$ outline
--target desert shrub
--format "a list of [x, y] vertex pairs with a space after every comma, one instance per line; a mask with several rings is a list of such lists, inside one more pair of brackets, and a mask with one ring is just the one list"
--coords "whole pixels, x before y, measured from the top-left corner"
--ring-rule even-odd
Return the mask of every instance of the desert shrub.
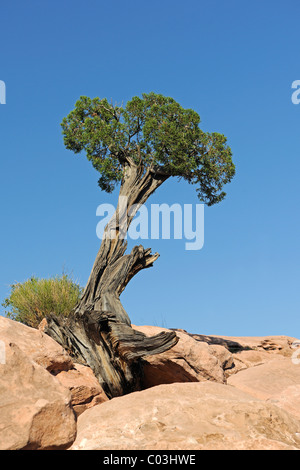
[[18, 283], [11, 285], [11, 292], [9, 297], [5, 299], [2, 305], [7, 309], [6, 316], [11, 319], [18, 321], [32, 327], [37, 327], [44, 317], [49, 314], [53, 314], [60, 317], [65, 317], [69, 316], [72, 310], [78, 302], [82, 293], [82, 288], [67, 275], [63, 274], [62, 276], [57, 276], [47, 279], [40, 279], [36, 277], [32, 277], [23, 283]]

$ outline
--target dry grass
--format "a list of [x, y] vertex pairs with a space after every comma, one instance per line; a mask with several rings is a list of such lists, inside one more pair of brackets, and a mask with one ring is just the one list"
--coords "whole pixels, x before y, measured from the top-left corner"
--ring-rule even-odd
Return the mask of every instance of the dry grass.
[[49, 314], [53, 314], [60, 317], [68, 317], [73, 309], [79, 301], [82, 292], [82, 288], [67, 275], [63, 274], [62, 276], [58, 276], [48, 279], [40, 279], [33, 277], [22, 283], [17, 283], [11, 286], [11, 294], [2, 304], [6, 309], [10, 309], [6, 313], [7, 317], [25, 324], [32, 327], [37, 327], [43, 318]]

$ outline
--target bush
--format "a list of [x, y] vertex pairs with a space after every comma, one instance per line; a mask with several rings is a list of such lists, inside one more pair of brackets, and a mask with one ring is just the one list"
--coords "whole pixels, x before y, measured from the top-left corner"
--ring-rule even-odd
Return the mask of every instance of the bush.
[[82, 288], [67, 275], [63, 274], [62, 276], [58, 276], [47, 279], [40, 279], [33, 277], [23, 283], [18, 283], [11, 285], [11, 295], [1, 304], [6, 308], [11, 309], [6, 312], [7, 317], [25, 324], [36, 328], [45, 316], [49, 314], [53, 314], [60, 317], [68, 317], [73, 309], [77, 304], [82, 293]]

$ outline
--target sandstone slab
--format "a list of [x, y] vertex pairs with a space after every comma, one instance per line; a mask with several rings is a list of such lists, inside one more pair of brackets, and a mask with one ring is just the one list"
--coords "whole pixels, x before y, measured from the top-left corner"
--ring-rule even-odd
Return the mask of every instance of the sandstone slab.
[[27, 357], [43, 367], [50, 372], [57, 372], [63, 370], [67, 370], [73, 367], [73, 362], [71, 358], [63, 348], [51, 338], [40, 330], [29, 327], [19, 322], [14, 321], [4, 317], [0, 316], [0, 340], [16, 344], [24, 353]]
[[285, 411], [272, 404], [257, 399], [231, 386], [210, 382], [200, 383], [181, 383], [162, 385], [114, 399], [86, 411], [78, 417], [78, 427], [76, 440], [72, 446], [71, 450], [211, 450], [259, 450], [263, 449], [282, 450], [300, 450], [300, 423]]
[[41, 449], [64, 449], [71, 445], [76, 435], [76, 423], [75, 416], [70, 404], [71, 398], [70, 393], [65, 387], [61, 386], [57, 379], [36, 363], [28, 358], [26, 354], [14, 343], [5, 342], [5, 356], [0, 364], [0, 450]]
[[266, 400], [271, 398], [275, 395], [283, 393], [289, 386], [300, 385], [300, 365], [296, 365], [288, 358], [276, 358], [263, 364], [248, 368], [237, 373], [228, 378], [228, 384], [254, 396], [259, 399]]
[[292, 362], [291, 358], [283, 357], [277, 357], [272, 360], [260, 365], [242, 370], [228, 378], [228, 384], [237, 388], [261, 400], [267, 400], [286, 410], [300, 420], [300, 365]]
[[71, 403], [76, 414], [78, 416], [85, 410], [109, 400], [108, 398], [100, 385], [93, 372], [89, 367], [78, 364], [75, 363], [73, 368], [67, 371], [62, 371], [56, 376], [62, 385], [70, 390], [71, 394]]
[[[221, 345], [218, 351], [212, 349], [206, 342], [199, 342], [195, 340], [187, 334], [181, 331], [175, 331], [180, 341], [171, 349], [161, 354], [147, 357], [144, 362], [144, 378], [143, 387], [147, 388], [158, 385], [179, 382], [199, 382], [209, 380], [221, 383], [225, 383], [225, 378], [223, 366], [229, 359], [226, 355], [229, 352], [223, 348], [225, 355], [222, 356]], [[150, 336], [159, 333], [165, 329], [151, 326], [134, 326], [133, 328]]]
[[268, 399], [269, 402], [274, 404], [279, 407], [283, 408], [300, 421], [300, 384], [296, 384], [298, 385], [293, 385], [289, 386], [282, 391], [278, 393], [273, 395], [272, 397]]

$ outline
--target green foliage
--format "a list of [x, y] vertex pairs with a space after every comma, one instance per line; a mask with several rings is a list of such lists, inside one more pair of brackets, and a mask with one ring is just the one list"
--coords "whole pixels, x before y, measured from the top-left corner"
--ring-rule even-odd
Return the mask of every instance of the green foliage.
[[192, 184], [197, 185], [197, 193], [202, 202], [212, 205], [222, 200], [227, 194], [221, 190], [225, 184], [230, 182], [235, 173], [231, 150], [224, 135], [217, 133], [205, 133], [199, 127], [200, 117], [194, 110], [182, 108], [174, 99], [153, 93], [131, 98], [125, 107], [114, 106], [105, 99], [82, 97], [75, 103], [75, 108], [62, 122], [65, 147], [77, 153], [84, 151], [96, 170], [100, 173], [99, 187], [110, 193], [122, 179], [126, 162], [130, 159], [137, 164], [142, 164], [144, 169], [150, 168], [168, 175], [183, 178]]
[[9, 297], [5, 299], [2, 306], [11, 310], [5, 312], [7, 317], [25, 324], [32, 327], [37, 327], [44, 317], [51, 313], [57, 316], [68, 317], [72, 310], [77, 304], [81, 296], [82, 290], [68, 275], [64, 274], [61, 276], [48, 279], [40, 279], [33, 277], [23, 283], [17, 283], [11, 286], [11, 292]]

